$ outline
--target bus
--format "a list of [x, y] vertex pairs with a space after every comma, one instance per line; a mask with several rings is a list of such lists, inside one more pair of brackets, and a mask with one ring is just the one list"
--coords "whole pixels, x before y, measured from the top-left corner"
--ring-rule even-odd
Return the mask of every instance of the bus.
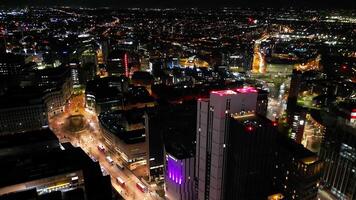
[[116, 163], [117, 168], [121, 170], [124, 170], [125, 169], [123, 165], [119, 162], [120, 163]]
[[147, 192], [147, 187], [141, 183], [139, 181], [137, 184], [136, 182], [136, 187], [142, 192], [144, 193]]
[[112, 166], [114, 162], [113, 160], [110, 156], [107, 156], [106, 159]]
[[123, 187], [125, 186], [125, 182], [121, 177], [117, 177], [116, 180], [119, 185]]

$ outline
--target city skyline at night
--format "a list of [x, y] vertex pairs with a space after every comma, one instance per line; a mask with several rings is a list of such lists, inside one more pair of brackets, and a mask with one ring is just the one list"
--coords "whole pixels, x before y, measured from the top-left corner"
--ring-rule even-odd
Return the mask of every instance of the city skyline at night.
[[117, 2], [111, 0], [95, 1], [91, 0], [59, 1], [6, 1], [0, 7], [0, 200], [123, 200], [312, 200], [356, 200], [356, 28], [355, 2], [347, 0], [335, 1], [289, 1], [273, 0], [266, 2], [251, 0], [205, 2], [201, 0], [189, 1], [166, 1], [158, 0]]
[[58, 6], [91, 7], [97, 8], [97, 7], [120, 8], [131, 8], [135, 7], [144, 8], [189, 8], [193, 7], [200, 8], [210, 8], [233, 7], [249, 7], [257, 9], [261, 8], [261, 6], [265, 7], [269, 7], [284, 8], [289, 9], [290, 7], [297, 8], [302, 8], [325, 9], [331, 8], [354, 9], [356, 5], [354, 1], [350, 0], [330, 0], [326, 1], [320, 0], [315, 0], [311, 1], [305, 0], [290, 0], [286, 1], [282, 0], [273, 0], [267, 1], [253, 0], [249, 1], [243, 0], [226, 0], [218, 1], [214, 0], [210, 1], [196, 0], [192, 1], [184, 0], [172, 0], [168, 1], [158, 0], [151, 0], [145, 1], [139, 0], [125, 1], [105, 0], [101, 1], [89, 0], [55, 0], [51, 1], [39, 0], [32, 1], [26, 0], [21, 0], [13, 1], [5, 0], [3, 4], [5, 6], [30, 6], [34, 5], [43, 6]]

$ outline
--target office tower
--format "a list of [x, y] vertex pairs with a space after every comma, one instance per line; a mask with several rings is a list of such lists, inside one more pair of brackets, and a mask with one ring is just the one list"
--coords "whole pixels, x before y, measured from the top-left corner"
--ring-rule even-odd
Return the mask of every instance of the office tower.
[[258, 90], [257, 102], [256, 107], [256, 113], [260, 115], [265, 116], [267, 115], [268, 103], [268, 92], [264, 90]]
[[127, 92], [129, 86], [128, 79], [122, 76], [120, 77], [108, 77], [100, 79], [96, 79], [88, 82], [86, 86], [85, 94], [86, 102], [86, 108], [91, 111], [97, 112], [98, 114], [101, 112], [111, 111], [113, 108], [117, 108], [123, 105], [122, 98], [124, 92]]
[[305, 124], [306, 118], [306, 110], [303, 108], [299, 106], [296, 106], [292, 116], [291, 117], [291, 127], [290, 138], [294, 140], [298, 143], [301, 143], [303, 138]]
[[80, 61], [81, 67], [79, 67], [78, 71], [79, 75], [79, 79], [80, 83], [84, 85], [89, 81], [94, 79], [96, 75], [97, 71], [98, 61], [97, 52], [93, 49], [86, 49], [88, 50], [84, 50], [80, 56]]
[[88, 49], [84, 51], [83, 52], [80, 57], [80, 59], [82, 67], [87, 64], [93, 64], [95, 67], [98, 63], [98, 61], [97, 56], [95, 50], [91, 49]]
[[118, 155], [122, 158], [123, 164], [132, 170], [136, 169], [139, 166], [146, 164], [147, 152], [147, 145], [145, 131], [145, 127], [144, 122], [145, 122], [143, 109], [130, 109], [132, 110], [120, 111], [116, 111], [99, 114], [99, 123], [103, 138], [106, 145], [113, 154]]
[[166, 124], [162, 120], [161, 116], [162, 112], [159, 112], [159, 106], [157, 109], [153, 109], [150, 111], [146, 111], [145, 116], [145, 130], [147, 145], [147, 159], [146, 157], [147, 162], [148, 174], [150, 181], [154, 180], [159, 181], [164, 179], [164, 151], [163, 153], [164, 145], [163, 138], [161, 134], [161, 129], [162, 124]]
[[334, 195], [340, 199], [346, 199], [355, 200], [356, 198], [356, 131], [354, 119], [355, 117], [355, 102], [343, 102], [330, 109], [330, 113], [324, 113], [324, 124], [326, 127], [325, 137], [320, 150], [320, 157], [325, 161], [324, 172], [322, 178], [322, 183], [325, 189], [329, 190]]
[[160, 126], [156, 126], [156, 132], [160, 133], [164, 139], [164, 177], [166, 198], [170, 200], [191, 200], [195, 199], [195, 195], [194, 191], [195, 187], [194, 175], [195, 157], [196, 117], [196, 104], [195, 100], [190, 102], [185, 102], [181, 104], [165, 106], [160, 110], [159, 115], [156, 115], [156, 120], [160, 119], [161, 123]]
[[125, 50], [116, 49], [109, 52], [107, 62], [107, 66], [106, 68], [109, 76], [124, 76], [128, 77], [126, 73], [127, 72], [129, 72], [130, 57], [127, 51]]
[[276, 187], [280, 193], [282, 193], [285, 199], [312, 200], [317, 198], [318, 187], [323, 170], [323, 161], [314, 153], [305, 148], [291, 139], [283, 135], [279, 134], [277, 138], [276, 158], [275, 159], [276, 161], [274, 165], [274, 177], [273, 181]]
[[227, 153], [225, 147], [227, 143], [228, 130], [231, 113], [247, 112], [246, 113], [254, 112], [256, 108], [257, 96], [257, 90], [248, 86], [247, 88], [240, 88], [232, 90], [212, 91], [209, 99], [198, 99], [197, 118], [196, 154], [196, 164], [195, 169], [197, 185], [196, 191], [197, 199], [210, 199], [214, 200], [223, 199], [224, 189], [223, 187], [225, 179], [223, 172], [226, 165]]
[[[164, 175], [164, 171], [165, 171], [163, 167], [165, 158], [164, 157], [164, 144], [173, 141], [177, 142], [177, 139], [188, 138], [181, 142], [185, 144], [190, 143], [195, 147], [195, 143], [196, 115], [196, 101], [190, 101], [188, 102], [183, 102], [180, 104], [173, 104], [157, 106], [155, 109], [149, 110], [151, 111], [146, 113], [148, 123], [146, 123], [147, 137], [149, 145], [148, 163], [150, 176], [151, 178], [160, 180]], [[194, 180], [193, 174], [191, 177], [192, 181]], [[172, 154], [174, 157], [174, 152]]]
[[79, 76], [78, 68], [78, 64], [74, 62], [69, 64], [71, 68], [71, 80], [73, 84], [73, 87], [76, 88], [80, 87]]
[[295, 100], [295, 104], [299, 93], [303, 79], [303, 74], [302, 72], [297, 70], [293, 70], [292, 75], [291, 81], [289, 94], [288, 98], [291, 99], [291, 98]]
[[225, 149], [227, 151], [227, 155], [223, 172], [225, 178], [224, 180], [223, 197], [220, 199], [265, 199], [269, 196], [271, 191], [273, 191], [271, 182], [274, 173], [275, 153], [276, 146], [277, 130], [274, 123], [265, 117], [257, 115], [253, 112], [240, 112], [232, 114]]
[[107, 63], [107, 59], [109, 51], [109, 45], [108, 40], [103, 39], [103, 40], [100, 41], [100, 45], [102, 53], [103, 59], [103, 63], [105, 64]]
[[298, 96], [300, 91], [301, 85], [303, 81], [303, 76], [302, 72], [295, 70], [294, 69], [292, 75], [291, 80], [290, 87], [287, 104], [287, 114], [289, 127], [293, 127], [292, 126], [294, 119], [295, 112], [298, 110], [297, 101]]

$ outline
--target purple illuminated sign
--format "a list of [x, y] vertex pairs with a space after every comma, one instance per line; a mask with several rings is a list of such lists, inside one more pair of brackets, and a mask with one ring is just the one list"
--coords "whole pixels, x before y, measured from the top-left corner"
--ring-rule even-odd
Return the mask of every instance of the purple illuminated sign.
[[171, 156], [168, 156], [167, 159], [167, 174], [170, 179], [174, 182], [181, 185], [183, 177], [182, 174], [182, 166], [180, 161], [178, 160], [177, 160]]

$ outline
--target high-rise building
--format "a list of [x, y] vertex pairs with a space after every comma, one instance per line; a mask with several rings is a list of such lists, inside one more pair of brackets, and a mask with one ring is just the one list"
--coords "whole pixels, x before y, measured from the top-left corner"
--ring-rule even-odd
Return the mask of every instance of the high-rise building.
[[295, 70], [294, 69], [292, 75], [291, 80], [290, 87], [287, 104], [287, 111], [288, 123], [291, 128], [292, 126], [292, 125], [294, 121], [295, 112], [297, 111], [297, 100], [300, 90], [303, 79], [302, 72]]
[[293, 114], [290, 119], [291, 127], [290, 135], [289, 137], [294, 140], [298, 143], [301, 143], [303, 138], [304, 131], [306, 119], [306, 113], [305, 109], [299, 106], [296, 106], [294, 111]]
[[103, 62], [105, 64], [106, 64], [109, 51], [109, 45], [108, 40], [106, 40], [102, 39], [101, 41], [100, 39], [100, 48], [102, 52]]
[[89, 63], [92, 64], [94, 64], [96, 66], [98, 63], [98, 61], [96, 53], [93, 49], [89, 49], [84, 51], [82, 52], [84, 53], [82, 53], [80, 58], [82, 66], [83, 66]]
[[81, 66], [78, 70], [79, 75], [79, 79], [80, 83], [85, 85], [87, 82], [94, 79], [96, 75], [98, 65], [98, 61], [97, 52], [93, 49], [87, 49], [81, 54], [80, 59]]
[[277, 144], [275, 162], [273, 167], [275, 172], [274, 173], [274, 180], [273, 178], [274, 185], [283, 195], [286, 199], [312, 200], [317, 198], [318, 187], [320, 180], [322, 174], [323, 164], [322, 160], [314, 153], [305, 148], [300, 144], [297, 143], [293, 140], [285, 136], [280, 134], [277, 138]]
[[265, 117], [257, 115], [253, 112], [242, 112], [232, 114], [232, 116], [227, 137], [227, 142], [224, 149], [227, 153], [224, 169], [224, 185], [223, 191], [224, 193], [221, 199], [267, 199], [267, 198], [273, 190], [271, 182], [274, 172], [275, 154], [277, 133], [278, 133], [274, 123]]
[[[188, 137], [181, 133], [177, 135], [181, 138], [179, 139], [175, 138], [175, 142], [168, 142], [165, 146], [165, 195], [166, 199], [171, 200], [195, 200], [194, 191], [194, 168], [195, 164], [194, 153], [194, 145], [193, 141], [188, 138], [195, 134], [190, 134]], [[188, 132], [184, 133], [188, 135]]]
[[100, 79], [96, 79], [88, 82], [86, 86], [85, 94], [86, 102], [86, 109], [97, 112], [99, 115], [101, 111], [102, 112], [110, 111], [123, 105], [123, 93], [128, 91], [129, 83], [126, 77], [120, 76], [122, 77], [108, 77]]
[[[167, 140], [171, 141], [182, 138], [188, 138], [188, 142], [185, 139], [184, 143], [192, 143], [195, 139], [196, 119], [196, 102], [190, 101], [188, 102], [183, 102], [180, 104], [171, 104], [163, 106], [164, 105], [158, 106], [147, 113], [146, 118], [147, 119], [146, 128], [147, 131], [146, 136], [148, 142], [149, 150], [148, 159], [149, 171], [151, 179], [161, 179], [164, 175], [163, 164], [164, 166], [164, 144], [167, 144]], [[194, 132], [194, 134], [190, 133]]]
[[196, 186], [196, 197], [198, 200], [207, 199], [215, 200], [222, 199], [224, 194], [223, 187], [225, 179], [223, 171], [226, 166], [227, 156], [226, 146], [227, 142], [229, 122], [231, 113], [241, 113], [239, 112], [254, 113], [256, 106], [258, 92], [256, 89], [249, 87], [231, 90], [211, 91], [209, 99], [198, 99], [197, 118], [196, 156], [196, 162], [195, 169], [197, 185]]
[[[210, 200], [215, 199], [266, 199], [270, 197], [283, 196], [289, 199], [308, 199], [315, 198], [322, 164], [316, 155], [291, 140], [287, 145], [278, 138], [285, 136], [278, 132], [275, 122], [271, 121], [264, 116], [257, 112], [258, 103], [258, 91], [251, 87], [211, 92], [209, 99], [200, 99], [198, 102], [195, 176], [196, 180], [196, 199]], [[295, 144], [299, 148], [294, 148]]]
[[347, 104], [341, 103], [335, 108], [329, 109], [332, 111], [324, 115], [324, 122], [326, 129], [325, 137], [321, 146], [320, 153], [320, 157], [325, 161], [324, 172], [322, 178], [322, 183], [325, 189], [329, 190], [334, 195], [340, 199], [356, 200], [356, 131], [355, 124], [351, 123], [354, 117], [355, 102]]
[[268, 103], [268, 95], [269, 93], [267, 91], [263, 90], [258, 90], [257, 102], [256, 107], [256, 113], [260, 115], [265, 116], [267, 115]]

